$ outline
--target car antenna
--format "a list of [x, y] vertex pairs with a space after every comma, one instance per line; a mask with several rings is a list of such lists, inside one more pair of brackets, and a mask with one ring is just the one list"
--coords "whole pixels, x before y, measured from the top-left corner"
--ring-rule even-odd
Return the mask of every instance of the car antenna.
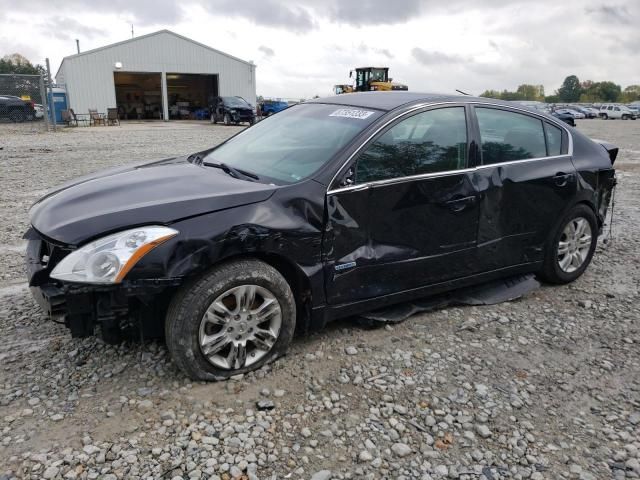
[[461, 93], [461, 94], [469, 96], [471, 94], [462, 91], [458, 89], [457, 89], [454, 91]]

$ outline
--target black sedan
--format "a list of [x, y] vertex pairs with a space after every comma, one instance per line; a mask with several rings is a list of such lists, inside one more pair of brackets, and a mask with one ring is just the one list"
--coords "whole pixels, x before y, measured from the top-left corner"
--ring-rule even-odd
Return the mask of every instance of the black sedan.
[[296, 329], [303, 331], [323, 327], [327, 322], [385, 306], [520, 273], [535, 272], [543, 280], [559, 284], [573, 281], [585, 271], [595, 251], [615, 181], [616, 146], [595, 142], [553, 117], [506, 102], [463, 96], [442, 96], [400, 92], [372, 92], [319, 99], [291, 107], [204, 152], [111, 170], [76, 180], [46, 195], [32, 207], [27, 260], [28, 278], [36, 299], [52, 316], [62, 317], [74, 336], [86, 336], [98, 329], [107, 340], [116, 340], [128, 329], [148, 335], [163, 332], [176, 364], [193, 379], [214, 380], [255, 369], [285, 353]]

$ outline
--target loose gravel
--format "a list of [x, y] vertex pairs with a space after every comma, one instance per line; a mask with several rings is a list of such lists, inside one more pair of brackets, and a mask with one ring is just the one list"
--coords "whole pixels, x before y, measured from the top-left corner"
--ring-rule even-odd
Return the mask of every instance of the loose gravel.
[[488, 307], [451, 308], [413, 316], [402, 324], [370, 327], [352, 320], [339, 321], [321, 332], [295, 340], [289, 355], [258, 371], [220, 383], [192, 383], [177, 370], [161, 341], [109, 346], [94, 338], [72, 340], [64, 327], [46, 320], [28, 293], [22, 268], [23, 234], [29, 205], [46, 190], [70, 178], [102, 168], [203, 149], [237, 132], [239, 128], [175, 122], [69, 129], [56, 134], [33, 132], [0, 124], [0, 250], [3, 260], [0, 276], [0, 479], [306, 479], [320, 480], [339, 479], [578, 479], [583, 480], [640, 478], [640, 333], [638, 300], [640, 272], [640, 122], [585, 120], [577, 128], [621, 146], [612, 241], [601, 241], [592, 265], [581, 279], [568, 286], [544, 286], [521, 300]]

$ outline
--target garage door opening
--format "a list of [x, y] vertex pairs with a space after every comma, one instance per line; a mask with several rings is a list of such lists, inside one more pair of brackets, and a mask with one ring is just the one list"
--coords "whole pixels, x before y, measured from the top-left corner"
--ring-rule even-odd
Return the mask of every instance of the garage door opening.
[[139, 120], [146, 119], [162, 119], [162, 98], [161, 73], [114, 72], [114, 78], [116, 97], [116, 102], [120, 119], [130, 120], [135, 119]]
[[167, 73], [167, 86], [169, 117], [171, 119], [198, 119], [203, 120], [209, 118], [208, 108], [210, 100], [214, 97], [218, 95], [218, 75], [196, 74]]

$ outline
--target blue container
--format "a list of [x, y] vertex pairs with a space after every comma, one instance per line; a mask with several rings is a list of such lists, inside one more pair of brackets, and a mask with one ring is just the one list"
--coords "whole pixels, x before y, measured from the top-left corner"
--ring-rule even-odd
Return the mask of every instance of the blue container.
[[68, 109], [68, 106], [66, 90], [63, 88], [57, 87], [53, 87], [52, 92], [48, 92], [48, 96], [49, 118], [51, 119], [52, 106], [55, 106], [55, 118], [57, 124], [63, 124], [62, 115], [62, 111]]

